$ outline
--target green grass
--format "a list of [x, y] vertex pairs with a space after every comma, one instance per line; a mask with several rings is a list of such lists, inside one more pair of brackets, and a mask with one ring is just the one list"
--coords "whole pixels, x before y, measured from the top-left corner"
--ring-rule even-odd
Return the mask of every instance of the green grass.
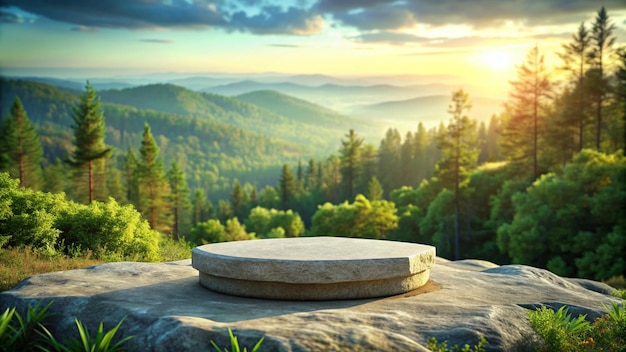
[[4, 291], [12, 288], [20, 282], [30, 276], [43, 273], [83, 268], [103, 263], [102, 261], [91, 259], [89, 253], [82, 257], [72, 258], [64, 256], [57, 256], [53, 257], [27, 247], [20, 248], [8, 248], [0, 249], [0, 291]]
[[[0, 292], [8, 290], [12, 288], [23, 280], [33, 275], [51, 272], [84, 268], [99, 264], [110, 262], [129, 261], [137, 261], [140, 258], [126, 257], [117, 253], [109, 253], [103, 254], [97, 259], [93, 259], [91, 250], [81, 251], [72, 251], [72, 255], [56, 255], [52, 256], [41, 251], [35, 250], [29, 247], [18, 247], [14, 248], [0, 248]], [[191, 247], [188, 242], [169, 239], [165, 239], [159, 243], [159, 247], [160, 261], [165, 262], [187, 259], [191, 258]]]

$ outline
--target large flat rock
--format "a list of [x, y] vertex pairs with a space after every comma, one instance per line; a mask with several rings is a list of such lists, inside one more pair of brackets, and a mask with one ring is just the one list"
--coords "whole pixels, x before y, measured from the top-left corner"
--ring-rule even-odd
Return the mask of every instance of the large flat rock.
[[199, 280], [202, 285], [217, 292], [249, 297], [287, 300], [322, 300], [368, 298], [395, 295], [414, 290], [425, 284], [429, 277], [429, 270], [435, 263], [435, 247], [420, 244], [378, 240], [334, 237], [303, 237], [229, 242], [204, 245], [193, 249], [192, 266], [200, 271]]
[[494, 351], [526, 350], [536, 337], [529, 325], [525, 309], [545, 305], [556, 308], [567, 304], [573, 314], [587, 314], [590, 320], [604, 313], [603, 305], [614, 299], [606, 294], [611, 288], [600, 283], [583, 280], [567, 280], [541, 269], [525, 266], [499, 266], [483, 261], [448, 262], [440, 259], [432, 269], [430, 281], [418, 290], [396, 296], [378, 299], [327, 301], [282, 301], [245, 298], [221, 294], [206, 289], [198, 283], [198, 271], [191, 267], [190, 261], [171, 263], [111, 263], [84, 269], [38, 275], [26, 280], [12, 290], [0, 293], [0, 310], [17, 305], [21, 309], [39, 302], [55, 301], [51, 309], [55, 315], [50, 325], [60, 337], [75, 334], [74, 317], [78, 317], [94, 332], [101, 320], [107, 329], [113, 327], [119, 320], [127, 316], [119, 332], [124, 335], [136, 335], [127, 346], [130, 350], [149, 351], [210, 351], [210, 339], [223, 346], [228, 346], [227, 328], [232, 328], [242, 343], [249, 347], [264, 335], [263, 350], [292, 351], [425, 351], [426, 340], [432, 336], [440, 341], [449, 340], [451, 344], [475, 344], [482, 335], [489, 341], [488, 349]]

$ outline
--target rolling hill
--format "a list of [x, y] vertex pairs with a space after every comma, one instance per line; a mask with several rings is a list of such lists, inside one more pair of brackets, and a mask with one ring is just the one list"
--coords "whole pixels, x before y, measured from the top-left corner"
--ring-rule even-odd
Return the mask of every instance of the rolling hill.
[[[421, 121], [427, 127], [432, 127], [442, 122], [447, 122], [451, 116], [447, 112], [451, 100], [450, 95], [431, 95], [433, 96], [420, 97], [407, 100], [393, 101], [375, 104], [357, 105], [352, 108], [352, 115], [359, 118], [375, 120], [382, 120], [392, 123], [409, 123], [414, 125]], [[503, 109], [502, 105], [503, 101], [497, 99], [480, 97], [475, 97], [469, 96], [473, 106], [468, 115], [475, 120], [487, 122], [492, 115], [499, 113]]]

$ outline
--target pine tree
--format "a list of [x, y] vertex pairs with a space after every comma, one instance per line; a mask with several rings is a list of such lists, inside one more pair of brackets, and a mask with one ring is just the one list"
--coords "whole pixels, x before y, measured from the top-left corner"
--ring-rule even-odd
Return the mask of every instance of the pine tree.
[[460, 231], [459, 227], [460, 207], [461, 196], [460, 191], [461, 185], [467, 181], [469, 175], [469, 171], [476, 166], [478, 155], [478, 148], [476, 136], [476, 122], [471, 120], [466, 114], [472, 106], [469, 100], [469, 96], [462, 89], [452, 93], [452, 103], [449, 107], [448, 112], [453, 116], [448, 126], [447, 133], [439, 139], [439, 147], [442, 153], [442, 159], [437, 163], [436, 173], [438, 178], [446, 188], [454, 190], [454, 205], [455, 209], [454, 226], [455, 259], [460, 259], [461, 255], [460, 244]]
[[617, 29], [614, 24], [610, 21], [605, 9], [604, 5], [599, 11], [593, 23], [591, 37], [592, 47], [590, 57], [592, 61], [594, 82], [594, 87], [593, 96], [595, 100], [596, 136], [596, 149], [600, 151], [601, 143], [602, 124], [603, 114], [603, 107], [609, 88], [609, 83], [605, 76], [605, 57], [609, 55], [611, 51], [616, 39], [612, 32]]
[[378, 160], [378, 152], [375, 145], [371, 144], [366, 144], [362, 147], [360, 158], [361, 164], [361, 168], [359, 174], [359, 178], [357, 182], [356, 189], [356, 194], [367, 194], [369, 187], [369, 183], [373, 177], [377, 176]]
[[159, 155], [159, 148], [153, 136], [149, 125], [145, 123], [142, 141], [140, 151], [140, 158], [137, 170], [138, 176], [138, 188], [139, 210], [148, 221], [152, 229], [165, 233], [169, 232], [171, 228], [170, 214], [171, 206], [169, 201], [170, 197], [170, 187], [165, 172], [163, 163]]
[[306, 187], [305, 188], [309, 191], [317, 190], [319, 186], [318, 171], [317, 163], [315, 162], [314, 158], [310, 158], [307, 166], [305, 180]]
[[422, 180], [429, 178], [432, 174], [431, 170], [432, 168], [427, 151], [429, 139], [426, 129], [423, 124], [420, 122], [414, 135], [414, 141], [413, 145], [415, 149], [413, 153], [413, 159], [412, 163], [415, 170], [415, 177], [414, 186], [418, 186]]
[[100, 101], [95, 91], [87, 81], [85, 94], [82, 95], [79, 105], [74, 107], [72, 119], [73, 123], [72, 127], [74, 131], [74, 150], [71, 156], [65, 161], [77, 171], [79, 179], [86, 176], [88, 186], [89, 202], [91, 203], [94, 199], [95, 180], [94, 177], [94, 162], [101, 159], [106, 160], [110, 155], [113, 150], [104, 143], [105, 133], [105, 127], [104, 116], [100, 106]]
[[18, 178], [20, 182], [20, 187], [29, 188], [40, 191], [43, 186], [42, 168], [41, 166], [43, 151], [38, 135], [30, 121], [19, 97], [16, 97], [8, 115], [4, 119], [0, 128], [0, 171], [8, 171], [11, 177]]
[[137, 169], [139, 164], [134, 151], [130, 146], [125, 157], [124, 172], [124, 176], [126, 195], [126, 199], [129, 204], [134, 204], [138, 209], [139, 205], [139, 199], [138, 195], [139, 191], [138, 176]]
[[235, 178], [230, 196], [231, 208], [233, 212], [233, 216], [239, 219], [243, 219], [244, 213], [243, 215], [244, 197], [244, 192], [242, 187], [239, 181]]
[[623, 132], [623, 141], [622, 148], [626, 148], [626, 46], [622, 46], [618, 51], [619, 60], [619, 64], [616, 76], [618, 81], [616, 93], [618, 102], [621, 103], [622, 124]]
[[406, 134], [404, 143], [402, 144], [400, 156], [400, 178], [401, 186], [409, 186], [413, 184], [416, 177], [415, 167], [412, 162], [414, 159], [414, 155], [415, 149], [414, 145], [415, 143], [412, 132], [408, 131]]
[[400, 187], [400, 175], [401, 145], [401, 136], [398, 130], [389, 128], [387, 131], [385, 137], [380, 143], [379, 152], [378, 177], [383, 187], [383, 189], [392, 190]]
[[170, 200], [172, 209], [173, 219], [172, 233], [176, 238], [180, 238], [182, 233], [183, 233], [187, 230], [189, 225], [188, 212], [191, 207], [189, 199], [189, 190], [184, 171], [179, 168], [177, 163], [173, 162], [167, 174], [169, 181], [171, 192], [171, 198]]
[[209, 220], [211, 216], [211, 212], [212, 208], [209, 201], [208, 201], [205, 193], [202, 189], [198, 188], [194, 193], [192, 204], [192, 226], [195, 226], [200, 223]]
[[286, 164], [284, 164], [282, 170], [279, 180], [279, 184], [278, 191], [283, 208], [287, 209], [295, 196], [296, 185], [294, 176], [290, 167]]
[[383, 195], [384, 191], [380, 183], [376, 177], [377, 176], [372, 176], [371, 180], [368, 185], [368, 199], [373, 202], [373, 201], [382, 200]]
[[517, 68], [517, 80], [510, 82], [513, 87], [507, 107], [509, 118], [503, 130], [502, 137], [502, 151], [511, 162], [525, 169], [531, 167], [533, 180], [539, 176], [538, 158], [540, 137], [545, 128], [545, 104], [550, 97], [551, 85], [549, 74], [544, 64], [544, 57], [539, 52], [538, 46], [534, 46], [529, 52], [524, 63]]
[[578, 152], [584, 148], [584, 130], [587, 118], [586, 114], [587, 98], [587, 92], [585, 92], [585, 78], [586, 66], [589, 62], [590, 48], [591, 37], [583, 21], [579, 27], [578, 32], [572, 36], [573, 42], [562, 45], [563, 52], [558, 54], [563, 62], [563, 69], [570, 71], [572, 73], [577, 106], [576, 111], [571, 115], [574, 119], [574, 123], [577, 127], [578, 135]]
[[340, 166], [344, 192], [344, 193], [347, 198], [352, 200], [357, 180], [358, 180], [361, 164], [360, 163], [360, 158], [363, 139], [357, 137], [357, 135], [352, 128], [350, 129], [348, 134], [344, 135], [348, 140], [341, 140], [340, 156]]

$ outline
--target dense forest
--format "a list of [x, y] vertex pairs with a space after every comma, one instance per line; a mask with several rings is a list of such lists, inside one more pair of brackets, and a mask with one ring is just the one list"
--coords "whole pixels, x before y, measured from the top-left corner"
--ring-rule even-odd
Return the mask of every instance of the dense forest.
[[[82, 93], [24, 80], [4, 79], [0, 80], [2, 120], [0, 150], [0, 169], [16, 180], [0, 180], [12, 191], [0, 192], [0, 244], [46, 246], [68, 246], [80, 240], [71, 236], [68, 214], [50, 207], [12, 207], [11, 195], [44, 199], [56, 194], [76, 203], [62, 207], [81, 209], [80, 202], [120, 213], [137, 209], [151, 230], [196, 244], [245, 239], [306, 236], [341, 236], [389, 239], [434, 244], [440, 256], [454, 259], [479, 258], [501, 263], [520, 263], [544, 267], [560, 275], [602, 279], [626, 274], [626, 206], [626, 48], [615, 48], [615, 27], [603, 7], [590, 25], [584, 23], [560, 51], [561, 67], [548, 68], [538, 45], [531, 49], [518, 67], [505, 108], [486, 123], [472, 117], [472, 98], [461, 89], [452, 92], [448, 109], [449, 123], [428, 130], [417, 120], [415, 130], [403, 134], [390, 127], [379, 144], [368, 143], [377, 128], [302, 100], [269, 90], [229, 97], [191, 91], [174, 85], [155, 85], [97, 92], [88, 84]], [[50, 240], [42, 242], [10, 231], [26, 225], [29, 211], [49, 214], [30, 225]], [[99, 245], [94, 239], [80, 242], [83, 251]], [[28, 197], [18, 191], [28, 188]]]

